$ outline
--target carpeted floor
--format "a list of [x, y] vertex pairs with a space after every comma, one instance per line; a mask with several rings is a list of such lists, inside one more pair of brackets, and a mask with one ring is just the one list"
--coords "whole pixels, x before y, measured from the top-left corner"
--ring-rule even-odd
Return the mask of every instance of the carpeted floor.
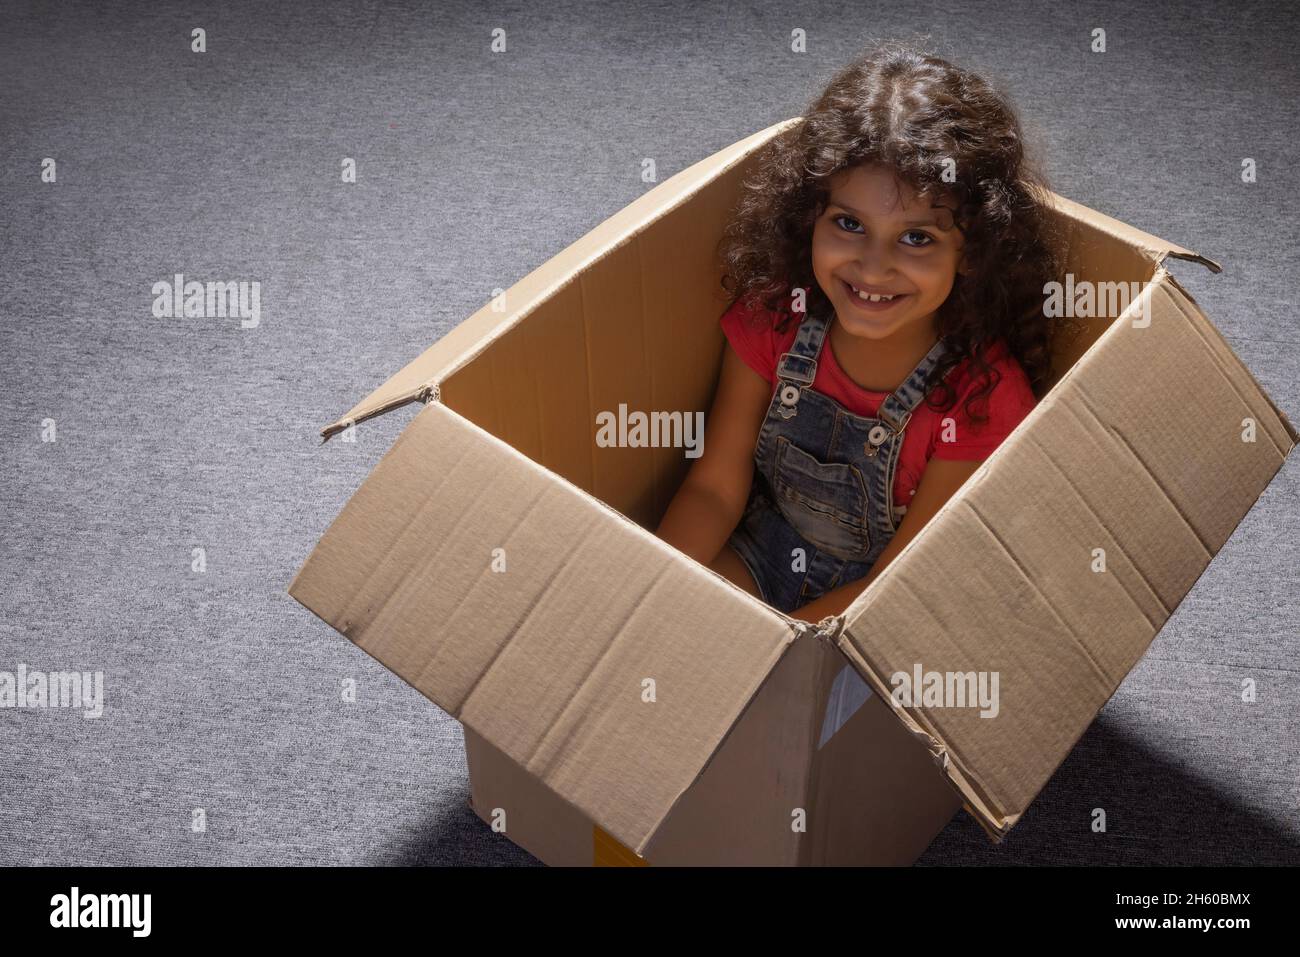
[[[407, 408], [359, 427], [357, 442], [320, 445], [317, 431], [487, 300], [641, 194], [640, 158], [655, 156], [661, 180], [746, 135], [795, 114], [868, 37], [929, 33], [939, 52], [987, 72], [1012, 92], [1057, 192], [1220, 260], [1222, 276], [1188, 263], [1172, 267], [1278, 404], [1300, 423], [1300, 333], [1297, 329], [1297, 10], [1280, 4], [1131, 4], [897, 3], [383, 4], [371, 1], [325, 4], [0, 3], [0, 509], [0, 669], [103, 671], [105, 712], [95, 721], [65, 709], [0, 709], [0, 864], [537, 863], [471, 814], [460, 726], [288, 597], [285, 587], [317, 539], [414, 412]], [[1300, 547], [1295, 536], [1300, 464], [1293, 456], [1007, 841], [995, 848], [965, 814], [954, 819], [921, 864], [1300, 863]], [[175, 274], [261, 282], [260, 321], [154, 318], [152, 285]], [[807, 30], [809, 53], [788, 52], [794, 28]], [[488, 52], [495, 27], [506, 29], [507, 54]], [[342, 157], [356, 159], [357, 183], [340, 182]], [[1257, 161], [1258, 182], [1240, 182], [1242, 157]], [[1107, 53], [1089, 52], [1094, 27], [1106, 29]], [[1107, 833], [1089, 830], [1094, 807], [1107, 809]], [[190, 52], [193, 28], [206, 30], [206, 53]], [[1257, 701], [1241, 702], [1242, 679], [1257, 682]], [[341, 701], [341, 680], [359, 686], [355, 704]], [[56, 182], [41, 181], [44, 158], [55, 159]]]

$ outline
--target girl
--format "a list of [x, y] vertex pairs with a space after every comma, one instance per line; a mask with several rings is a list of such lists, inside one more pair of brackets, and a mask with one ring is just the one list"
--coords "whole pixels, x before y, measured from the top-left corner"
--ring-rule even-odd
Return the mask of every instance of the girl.
[[779, 610], [813, 622], [843, 611], [1031, 410], [1048, 377], [1053, 334], [1042, 307], [1042, 286], [1061, 273], [1062, 241], [1045, 209], [1046, 185], [1025, 159], [1020, 128], [1012, 105], [975, 74], [901, 46], [886, 45], [841, 69], [798, 125], [771, 141], [722, 240], [723, 284], [734, 300], [720, 321], [728, 343], [708, 425], [708, 441], [657, 528], [657, 535]]

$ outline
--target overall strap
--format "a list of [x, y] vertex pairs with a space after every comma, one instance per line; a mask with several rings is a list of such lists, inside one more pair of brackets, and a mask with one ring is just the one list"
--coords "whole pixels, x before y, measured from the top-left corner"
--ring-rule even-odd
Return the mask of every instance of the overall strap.
[[912, 412], [926, 396], [926, 380], [931, 371], [945, 356], [948, 350], [945, 339], [940, 338], [931, 348], [899, 387], [882, 402], [876, 415], [896, 433], [901, 433], [911, 416]]
[[776, 410], [782, 418], [789, 419], [797, 413], [797, 404], [804, 387], [809, 387], [815, 379], [818, 358], [824, 341], [827, 325], [825, 317], [809, 313], [803, 320], [790, 350], [782, 354], [777, 364], [776, 373], [779, 380], [778, 391], [780, 403]]

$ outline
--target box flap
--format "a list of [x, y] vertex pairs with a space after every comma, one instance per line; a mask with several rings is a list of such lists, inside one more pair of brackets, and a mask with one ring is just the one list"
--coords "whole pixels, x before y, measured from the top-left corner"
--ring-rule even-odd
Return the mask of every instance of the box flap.
[[797, 633], [791, 621], [436, 401], [415, 416], [327, 531], [290, 585], [289, 594], [639, 854], [680, 795], [691, 785]]
[[1057, 210], [1071, 220], [1084, 223], [1133, 248], [1155, 264], [1161, 264], [1168, 256], [1201, 263], [1216, 273], [1221, 272], [1221, 266], [1216, 262], [1188, 249], [1155, 236], [1052, 192], [1049, 197]]
[[[1139, 299], [1112, 324], [1013, 433], [846, 612], [837, 643], [910, 730], [922, 740], [965, 796], [967, 807], [995, 839], [1009, 830], [1038, 793], [1262, 492], [1297, 442], [1297, 434], [1189, 296], [1162, 267]], [[999, 674], [996, 715], [982, 718], [978, 707], [903, 706], [890, 698], [898, 672], [913, 676]], [[1149, 303], [1148, 325], [1133, 321], [1142, 302]], [[1254, 422], [1254, 441], [1242, 440]]]
[[774, 136], [803, 118], [796, 117], [768, 127], [725, 148], [688, 167], [633, 201], [509, 288], [501, 298], [503, 302], [490, 301], [386, 381], [343, 416], [320, 431], [325, 439], [351, 425], [427, 396], [434, 385], [488, 347], [498, 336], [528, 316], [538, 304], [545, 302], [597, 260], [617, 248], [651, 222], [681, 204], [732, 166], [742, 162]]

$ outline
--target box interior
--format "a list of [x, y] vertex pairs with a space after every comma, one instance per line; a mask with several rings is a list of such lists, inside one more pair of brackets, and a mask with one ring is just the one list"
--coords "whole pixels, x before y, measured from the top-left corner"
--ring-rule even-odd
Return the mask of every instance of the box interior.
[[[671, 211], [655, 229], [642, 232], [581, 273], [491, 342], [486, 348], [441, 380], [440, 400], [451, 409], [652, 532], [693, 462], [677, 447], [599, 447], [596, 442], [597, 413], [619, 411], [709, 413], [726, 342], [718, 321], [729, 305], [712, 253], [734, 190], [717, 188]], [[1073, 217], [1068, 209], [1058, 212], [1070, 237], [1068, 269], [1077, 281], [1148, 282], [1157, 265], [1133, 245]], [[1049, 391], [1117, 316], [1083, 320], [1079, 335], [1056, 342]]]

